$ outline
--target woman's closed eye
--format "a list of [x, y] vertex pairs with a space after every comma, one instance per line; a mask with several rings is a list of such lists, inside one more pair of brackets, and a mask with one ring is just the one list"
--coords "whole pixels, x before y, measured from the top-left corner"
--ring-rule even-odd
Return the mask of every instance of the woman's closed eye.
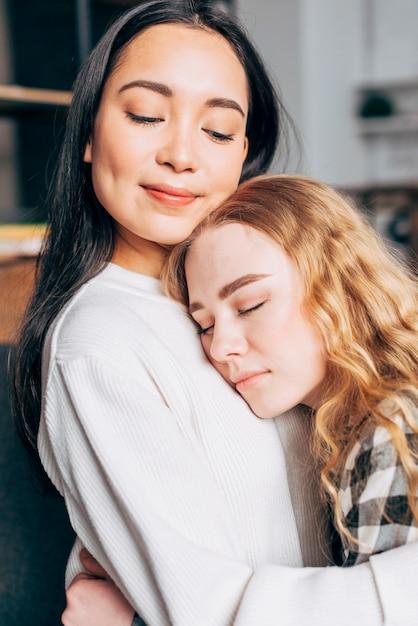
[[158, 117], [147, 116], [137, 115], [133, 113], [127, 112], [126, 114], [129, 120], [133, 121], [134, 123], [146, 126], [152, 126], [159, 123], [163, 121], [163, 119]]
[[210, 325], [211, 326], [203, 327], [201, 326], [195, 321], [198, 327], [197, 333], [199, 336], [204, 335], [209, 335], [213, 334], [214, 324]]
[[211, 138], [215, 141], [219, 143], [224, 143], [229, 142], [234, 140], [234, 135], [232, 134], [221, 133], [221, 132], [208, 129], [204, 128], [203, 131]]
[[[243, 309], [237, 309], [237, 316], [244, 316], [249, 315], [254, 312], [261, 308], [266, 302], [266, 299], [254, 305]], [[193, 318], [192, 318], [195, 323], [198, 327], [197, 333], [199, 336], [204, 335], [212, 335], [215, 327], [215, 323], [210, 324], [205, 326], [200, 324]]]
[[263, 306], [266, 302], [266, 300], [263, 300], [263, 301], [257, 304], [250, 307], [239, 310], [238, 314], [241, 316], [244, 316], [252, 313], [253, 312], [254, 312]]

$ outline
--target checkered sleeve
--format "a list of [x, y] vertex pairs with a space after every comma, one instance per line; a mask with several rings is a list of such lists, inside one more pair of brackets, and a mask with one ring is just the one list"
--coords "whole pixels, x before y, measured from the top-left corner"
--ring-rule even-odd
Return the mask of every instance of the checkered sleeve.
[[[344, 566], [351, 566], [368, 560], [371, 555], [414, 541], [418, 541], [418, 528], [407, 499], [408, 482], [390, 433], [385, 427], [369, 423], [361, 430], [361, 436], [348, 455], [340, 479], [338, 491], [343, 517], [343, 523], [352, 537], [357, 539], [359, 544], [345, 536], [341, 537], [344, 551]], [[411, 449], [418, 451], [418, 435], [412, 432], [403, 420], [396, 416], [392, 418], [404, 431]]]

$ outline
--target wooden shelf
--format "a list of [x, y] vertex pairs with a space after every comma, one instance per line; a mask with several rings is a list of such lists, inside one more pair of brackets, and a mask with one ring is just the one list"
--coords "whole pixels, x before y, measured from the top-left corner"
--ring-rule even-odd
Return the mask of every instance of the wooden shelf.
[[363, 92], [387, 91], [414, 90], [418, 89], [418, 77], [411, 77], [410, 79], [406, 78], [402, 79], [372, 79], [363, 81], [356, 86], [357, 91]]
[[0, 343], [13, 343], [19, 328], [23, 314], [33, 289], [35, 272], [35, 259], [10, 258], [9, 260], [0, 262]]
[[0, 85], [0, 114], [13, 114], [29, 110], [62, 107], [67, 108], [70, 104], [72, 95], [71, 92], [46, 89], [30, 88], [17, 85]]
[[45, 224], [31, 224], [0, 224], [0, 264], [4, 263], [8, 263], [14, 259], [34, 257], [38, 254], [47, 228]]
[[33, 288], [35, 274], [36, 260], [46, 228], [45, 224], [5, 224], [0, 226], [0, 343], [13, 343], [15, 339], [25, 309]]
[[418, 112], [416, 113], [396, 115], [378, 118], [363, 118], [358, 120], [358, 128], [361, 135], [385, 135], [418, 133]]

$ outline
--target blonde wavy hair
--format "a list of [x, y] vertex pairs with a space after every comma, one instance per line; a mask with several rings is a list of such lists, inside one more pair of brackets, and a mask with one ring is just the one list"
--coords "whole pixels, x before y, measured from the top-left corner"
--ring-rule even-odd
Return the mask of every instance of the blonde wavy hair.
[[[242, 184], [228, 200], [199, 224], [188, 239], [170, 252], [162, 277], [168, 295], [188, 306], [188, 293], [184, 267], [187, 252], [202, 232], [229, 223], [246, 224], [264, 233], [279, 245], [300, 270], [304, 287], [304, 312], [323, 336], [328, 364], [322, 404], [315, 414], [313, 444], [320, 468], [324, 488], [334, 503], [336, 529], [349, 536], [342, 524], [337, 492], [333, 479], [333, 469], [339, 467], [364, 424], [372, 420], [390, 431], [408, 480], [408, 501], [418, 524], [417, 490], [418, 486], [417, 455], [408, 446], [404, 431], [387, 415], [388, 402], [394, 414], [400, 415], [414, 432], [418, 431], [413, 412], [418, 405], [417, 315], [418, 285], [416, 275], [388, 251], [363, 214], [349, 200], [326, 184], [303, 176], [282, 174], [260, 176]], [[382, 401], [387, 409], [382, 412]]]

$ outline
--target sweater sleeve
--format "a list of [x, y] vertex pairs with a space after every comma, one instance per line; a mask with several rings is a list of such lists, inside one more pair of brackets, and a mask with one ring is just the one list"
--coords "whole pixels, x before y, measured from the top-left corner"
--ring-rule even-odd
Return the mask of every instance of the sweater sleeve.
[[415, 626], [417, 622], [418, 604], [416, 597], [416, 578], [418, 566], [418, 543], [400, 547], [371, 557], [370, 561], [351, 568], [312, 568], [294, 569], [271, 565], [262, 566], [255, 573], [246, 589], [234, 626], [320, 626], [350, 626], [357, 624], [371, 626]]
[[149, 626], [180, 625], [218, 626], [231, 623], [251, 573], [250, 568], [236, 557], [233, 525], [218, 486], [188, 433], [182, 432], [171, 411], [158, 394], [138, 384], [138, 380], [90, 358], [78, 358], [54, 366], [49, 376], [47, 394], [48, 399], [39, 439], [39, 450], [47, 471], [65, 498], [72, 524], [81, 541], [106, 569], [121, 590]]

